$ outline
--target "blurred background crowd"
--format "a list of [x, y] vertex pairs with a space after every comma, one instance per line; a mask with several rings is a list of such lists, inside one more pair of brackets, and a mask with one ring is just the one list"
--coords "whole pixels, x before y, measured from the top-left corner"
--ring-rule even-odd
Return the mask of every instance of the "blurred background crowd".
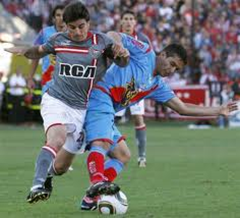
[[[136, 12], [138, 23], [136, 30], [141, 31], [149, 37], [152, 43], [154, 49], [157, 53], [165, 46], [171, 42], [179, 42], [185, 46], [188, 50], [189, 54], [188, 66], [181, 72], [168, 79], [168, 82], [173, 85], [199, 84], [204, 85], [208, 85], [212, 82], [218, 82], [222, 84], [221, 89], [216, 91], [218, 94], [223, 91], [222, 95], [232, 96], [236, 99], [240, 94], [240, 0], [181, 0], [177, 1], [171, 0], [103, 0], [85, 0], [84, 2], [87, 6], [90, 12], [92, 29], [106, 32], [109, 30], [119, 30], [120, 13], [128, 8]], [[1, 0], [3, 8], [11, 14], [22, 19], [37, 33], [44, 27], [51, 24], [50, 13], [52, 9], [56, 4], [63, 3], [68, 3], [71, 1], [57, 0]]]

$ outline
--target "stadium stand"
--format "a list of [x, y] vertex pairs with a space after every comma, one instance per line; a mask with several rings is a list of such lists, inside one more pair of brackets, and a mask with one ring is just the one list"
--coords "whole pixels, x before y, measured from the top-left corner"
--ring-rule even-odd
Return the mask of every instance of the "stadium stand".
[[[195, 25], [194, 48], [195, 59], [194, 63], [189, 62], [189, 68], [185, 69], [183, 77], [187, 79], [190, 84], [199, 82], [200, 76], [205, 73], [203, 69], [208, 68], [211, 64], [211, 69], [218, 79], [226, 81], [229, 80], [228, 76], [234, 77], [240, 70], [239, 48], [240, 38], [240, 18], [237, 14], [240, 10], [240, 2], [236, 0], [227, 1], [225, 0], [217, 1], [213, 0], [207, 1], [195, 1], [195, 9], [192, 17], [190, 0], [183, 1], [161, 0], [151, 0], [147, 2], [142, 0], [113, 0], [109, 1], [95, 0], [83, 1], [89, 8], [92, 19], [92, 28], [104, 31], [115, 29], [120, 18], [119, 13], [125, 9], [132, 8], [137, 14], [139, 22], [137, 29], [144, 32], [152, 40], [155, 50], [159, 52], [159, 37], [161, 42], [161, 47], [172, 41], [179, 41], [190, 48], [191, 46], [191, 22], [194, 16]], [[41, 27], [49, 24], [49, 12], [57, 2], [49, 1], [31, 0], [25, 1], [17, 0], [13, 1], [7, 0], [2, 1], [4, 8], [13, 14], [18, 16], [24, 20], [37, 31]], [[229, 69], [229, 62], [228, 57], [236, 52], [238, 56], [234, 69]], [[39, 25], [39, 18], [35, 19], [39, 14], [42, 26], [38, 28], [35, 26]], [[62, 1], [64, 4], [70, 1]]]

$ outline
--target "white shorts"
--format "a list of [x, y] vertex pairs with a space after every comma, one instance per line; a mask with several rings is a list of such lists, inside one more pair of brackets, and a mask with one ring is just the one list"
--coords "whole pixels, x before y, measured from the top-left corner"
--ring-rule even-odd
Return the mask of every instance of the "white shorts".
[[[144, 105], [144, 100], [141, 100], [141, 101], [136, 104], [135, 104], [131, 106], [130, 105], [130, 109], [131, 115], [144, 115], [145, 108]], [[115, 116], [119, 116], [120, 117], [124, 115], [126, 111], [126, 109], [124, 109], [120, 111], [115, 114]]]
[[[72, 138], [72, 140], [67, 140], [63, 147], [66, 150], [71, 153], [75, 154], [79, 153], [79, 150], [81, 150], [82, 146], [83, 126], [85, 118], [86, 113], [86, 109], [74, 109], [67, 105], [61, 101], [51, 96], [47, 93], [45, 93], [42, 98], [41, 105], [41, 115], [43, 119], [43, 123], [45, 131], [46, 133], [50, 126], [61, 124], [65, 125], [67, 129], [67, 138]], [[71, 143], [67, 143], [70, 142], [71, 141]]]

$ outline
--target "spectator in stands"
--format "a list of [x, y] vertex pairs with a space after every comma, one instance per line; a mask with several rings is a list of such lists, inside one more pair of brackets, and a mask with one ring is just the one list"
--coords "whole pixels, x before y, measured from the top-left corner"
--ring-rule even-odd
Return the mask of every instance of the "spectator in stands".
[[[224, 104], [232, 100], [233, 100], [233, 98], [234, 94], [230, 84], [227, 83], [223, 85], [223, 88], [220, 95], [221, 95], [221, 100], [220, 104]], [[224, 128], [228, 126], [228, 117], [227, 117], [220, 115], [218, 117], [218, 124], [219, 128]]]
[[[237, 14], [240, 7], [240, 1], [209, 1], [207, 5], [205, 1], [195, 1], [194, 13], [192, 13], [192, 5], [190, 0], [181, 1], [163, 0], [146, 1], [142, 0], [135, 1], [125, 0], [104, 1], [98, 0], [93, 0], [89, 1], [84, 1], [89, 8], [92, 20], [92, 28], [106, 31], [115, 29], [120, 18], [116, 15], [118, 11], [122, 11], [132, 9], [136, 14], [139, 22], [136, 29], [145, 32], [153, 42], [160, 36], [155, 35], [156, 31], [162, 33], [162, 40], [165, 44], [164, 45], [168, 44], [175, 40], [179, 41], [181, 44], [190, 46], [190, 29], [194, 15], [195, 21], [195, 27], [194, 42], [195, 50], [194, 55], [199, 56], [200, 50], [205, 50], [202, 46], [207, 46], [211, 56], [211, 61], [212, 67], [221, 59], [223, 51], [227, 55], [232, 53], [233, 48], [239, 44], [240, 33], [239, 30], [240, 20]], [[4, 0], [3, 4], [8, 11], [30, 22], [29, 18], [33, 13], [38, 16], [42, 14], [42, 20], [43, 26], [46, 25], [47, 19], [50, 9], [54, 7], [56, 1], [47, 1], [31, 0], [12, 3], [10, 0]], [[199, 68], [199, 65], [194, 66], [190, 65], [190, 70], [191, 74], [189, 75], [194, 83], [199, 82], [199, 78], [196, 82], [195, 70]], [[70, 1], [68, 0], [61, 0], [62, 4]], [[227, 58], [222, 60], [225, 64]], [[203, 59], [208, 62], [210, 59]], [[162, 28], [167, 31], [162, 32]], [[155, 45], [156, 50], [160, 50]], [[32, 6], [36, 5], [37, 9]], [[33, 7], [36, 11], [32, 11]], [[186, 75], [189, 71], [185, 71]]]
[[240, 75], [239, 75], [235, 77], [234, 78], [231, 88], [232, 86], [233, 93], [234, 91], [234, 95], [233, 99], [236, 100], [240, 100]]
[[4, 72], [0, 72], [0, 121], [1, 119], [1, 113], [2, 105], [3, 95], [5, 88], [5, 87], [2, 81], [3, 73]]
[[200, 79], [200, 84], [203, 85], [209, 85], [210, 82], [216, 82], [217, 80], [217, 78], [213, 73], [211, 68], [206, 66], [203, 64], [201, 64], [202, 69], [201, 67], [201, 69], [203, 73]]
[[10, 102], [12, 105], [12, 107], [9, 114], [9, 120], [11, 123], [18, 124], [24, 122], [24, 109], [23, 104], [25, 92], [26, 85], [26, 81], [22, 74], [22, 70], [21, 67], [18, 67], [15, 74], [11, 75], [9, 79], [10, 97]]
[[233, 48], [229, 54], [226, 62], [227, 71], [231, 78], [236, 78], [240, 71], [240, 53], [238, 49], [237, 48]]

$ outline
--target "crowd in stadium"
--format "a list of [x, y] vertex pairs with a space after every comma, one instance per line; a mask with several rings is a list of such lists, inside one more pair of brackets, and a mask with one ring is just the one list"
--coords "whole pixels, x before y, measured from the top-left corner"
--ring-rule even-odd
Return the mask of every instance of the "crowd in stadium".
[[[191, 31], [192, 19], [194, 19], [194, 29], [195, 33], [193, 39], [194, 47], [193, 51], [189, 49], [191, 54], [189, 60], [189, 67], [185, 69], [183, 76], [187, 83], [205, 83], [209, 80], [227, 81], [240, 76], [240, 52], [239, 48], [240, 40], [240, 17], [238, 14], [240, 11], [240, 2], [236, 0], [225, 0], [195, 1], [195, 9], [193, 14], [191, 10], [192, 4], [191, 0], [180, 1], [166, 0], [152, 0], [148, 1], [140, 0], [112, 0], [108, 1], [96, 0], [85, 1], [91, 15], [92, 28], [105, 32], [114, 29], [118, 28], [121, 11], [131, 8], [137, 15], [139, 23], [137, 28], [147, 35], [150, 39], [156, 52], [158, 52], [167, 44], [172, 41], [178, 41], [187, 47], [191, 49]], [[37, 31], [49, 24], [49, 12], [57, 1], [26, 0], [28, 1], [17, 0], [13, 1], [7, 0], [2, 0], [3, 4], [8, 11], [24, 19]], [[62, 0], [57, 3], [67, 3], [71, 1]], [[208, 79], [201, 79], [201, 76], [206, 77]]]

